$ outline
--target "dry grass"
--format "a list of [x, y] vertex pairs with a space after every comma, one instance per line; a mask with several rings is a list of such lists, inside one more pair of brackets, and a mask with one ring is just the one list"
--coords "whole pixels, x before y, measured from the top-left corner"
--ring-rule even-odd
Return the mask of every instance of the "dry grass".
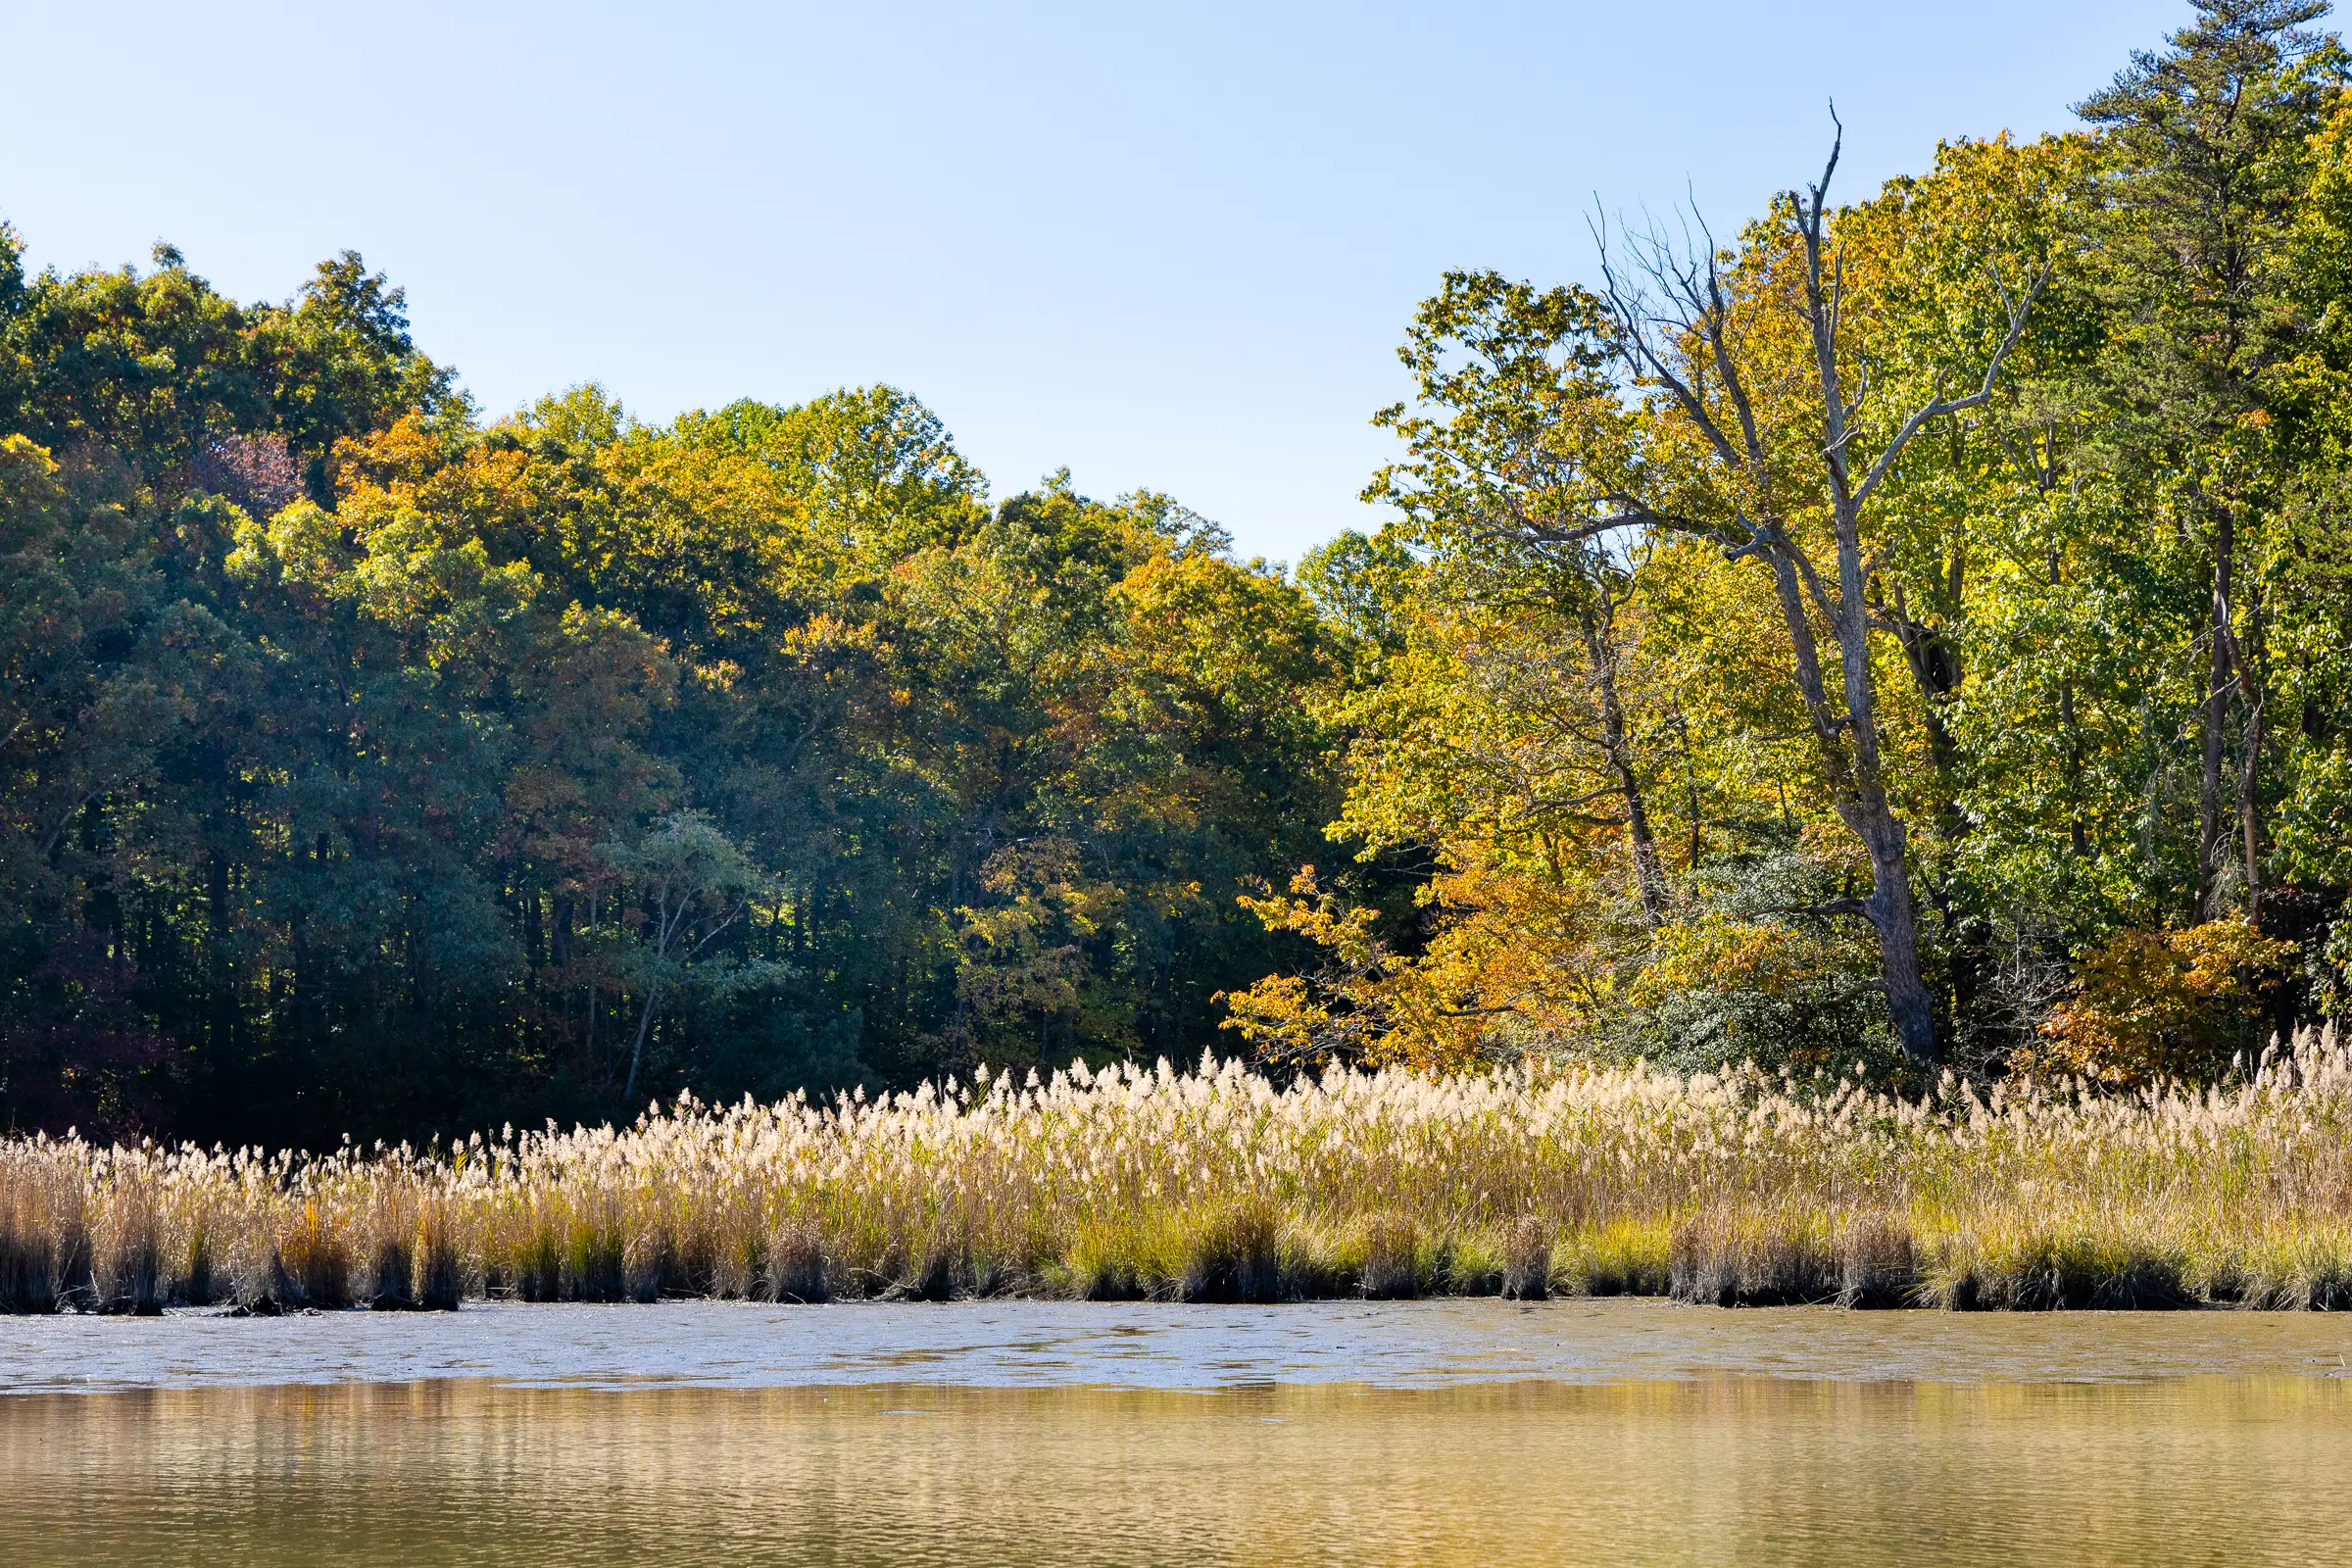
[[1977, 1091], [1952, 1081], [1916, 1102], [1846, 1084], [1810, 1088], [1750, 1073], [1687, 1079], [1637, 1069], [1451, 1078], [1336, 1073], [1282, 1090], [1230, 1064], [1190, 1073], [1126, 1068], [925, 1089], [871, 1102], [710, 1108], [686, 1100], [624, 1128], [513, 1133], [444, 1149], [293, 1153], [97, 1147], [70, 1138], [0, 1141], [0, 1309], [151, 1311], [166, 1301], [232, 1300], [252, 1312], [349, 1305], [450, 1308], [466, 1296], [622, 1302], [681, 1294], [792, 1301], [1006, 1294], [1240, 1301], [1329, 1296], [1669, 1294], [1693, 1301], [2033, 1308], [2230, 1302], [2262, 1307], [2352, 1307], [2352, 1056], [2328, 1038], [2306, 1038], [2229, 1090], [2104, 1095], [2078, 1083]]

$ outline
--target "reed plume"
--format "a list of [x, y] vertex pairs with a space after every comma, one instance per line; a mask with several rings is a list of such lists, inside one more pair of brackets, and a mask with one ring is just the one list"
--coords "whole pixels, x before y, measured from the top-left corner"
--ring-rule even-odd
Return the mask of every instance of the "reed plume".
[[1683, 1077], [1642, 1068], [1525, 1068], [1445, 1078], [1340, 1070], [1279, 1086], [1231, 1062], [983, 1077], [875, 1098], [654, 1106], [628, 1126], [478, 1134], [450, 1147], [290, 1152], [99, 1147], [74, 1137], [0, 1139], [0, 1309], [142, 1309], [225, 1296], [250, 1312], [348, 1305], [454, 1307], [463, 1297], [618, 1302], [684, 1295], [792, 1301], [1014, 1294], [1242, 1302], [1315, 1296], [1671, 1294], [1692, 1301], [2027, 1308], [2229, 1303], [2298, 1308], [2352, 1306], [2352, 1057], [2329, 1034], [2307, 1033], [2226, 1087], [2107, 1092], [2084, 1082], [1942, 1083], [1909, 1100], [1853, 1081], [1802, 1083], [1750, 1070]]

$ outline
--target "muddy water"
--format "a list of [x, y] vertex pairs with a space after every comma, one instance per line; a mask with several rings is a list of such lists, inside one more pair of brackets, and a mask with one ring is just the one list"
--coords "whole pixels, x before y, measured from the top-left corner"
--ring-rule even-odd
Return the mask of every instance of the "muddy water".
[[832, 1563], [2337, 1563], [2352, 1547], [2352, 1323], [2325, 1317], [2219, 1313], [2022, 1317], [1713, 1311], [1653, 1303], [1433, 1303], [1235, 1309], [1088, 1306], [496, 1308], [432, 1319], [365, 1314], [272, 1320], [0, 1320], [0, 1561], [23, 1564], [206, 1558], [263, 1564], [689, 1561]]

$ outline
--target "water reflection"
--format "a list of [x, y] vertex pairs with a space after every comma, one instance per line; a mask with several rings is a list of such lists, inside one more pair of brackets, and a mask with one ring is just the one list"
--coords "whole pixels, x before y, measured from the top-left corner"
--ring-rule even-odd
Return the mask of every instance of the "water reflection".
[[2112, 1314], [1844, 1313], [1819, 1309], [1724, 1311], [1639, 1300], [1561, 1301], [1524, 1307], [1491, 1300], [1316, 1304], [1261, 1308], [1001, 1301], [791, 1308], [712, 1301], [647, 1306], [475, 1306], [453, 1316], [357, 1312], [272, 1319], [0, 1318], [0, 1393], [202, 1384], [277, 1384], [487, 1377], [513, 1383], [739, 1386], [925, 1382], [990, 1386], [1213, 1389], [1242, 1384], [1348, 1382], [1399, 1388], [1526, 1381], [1593, 1382], [1766, 1377], [1817, 1379], [2059, 1382], [2178, 1376], [2352, 1375], [2352, 1315], [2227, 1312]]
[[2352, 1386], [2336, 1379], [2266, 1377], [2092, 1384], [1868, 1383], [1751, 1379], [1580, 1386], [1539, 1383], [1403, 1390], [1288, 1384], [1198, 1392], [895, 1385], [728, 1389], [524, 1388], [480, 1381], [161, 1390], [0, 1398], [0, 1513], [14, 1564], [211, 1558], [259, 1564], [667, 1560], [820, 1563], [1968, 1563], [2333, 1562], [2352, 1524]]
[[700, 1302], [642, 1308], [497, 1307], [441, 1317], [361, 1313], [269, 1320], [0, 1319], [0, 1562], [609, 1563], [627, 1558], [810, 1563], [1942, 1563], [2327, 1562], [2352, 1538], [2352, 1322], [2328, 1316], [2242, 1313], [1991, 1315], [1694, 1310], [1657, 1302], [1447, 1302], [1233, 1308], [1002, 1302], [795, 1309]]

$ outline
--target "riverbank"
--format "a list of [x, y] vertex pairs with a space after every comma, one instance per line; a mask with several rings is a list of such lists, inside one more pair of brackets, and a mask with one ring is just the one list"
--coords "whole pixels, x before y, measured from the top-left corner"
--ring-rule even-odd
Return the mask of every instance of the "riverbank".
[[2078, 1083], [1974, 1087], [1950, 1080], [1919, 1100], [1751, 1073], [1687, 1079], [1641, 1069], [1428, 1078], [1337, 1072], [1280, 1089], [1231, 1063], [1188, 1073], [1123, 1067], [945, 1085], [869, 1102], [654, 1108], [630, 1127], [477, 1135], [451, 1147], [299, 1153], [111, 1148], [38, 1138], [0, 1143], [0, 1308], [151, 1313], [172, 1303], [223, 1302], [261, 1315], [307, 1307], [449, 1308], [468, 1299], [648, 1301], [682, 1296], [804, 1302], [849, 1298], [1033, 1297], [1199, 1302], [1431, 1296], [1660, 1295], [1726, 1305], [1808, 1302], [1953, 1308], [2352, 1307], [2352, 1059], [2330, 1040], [2307, 1039], [2227, 1090], [2104, 1094]]

